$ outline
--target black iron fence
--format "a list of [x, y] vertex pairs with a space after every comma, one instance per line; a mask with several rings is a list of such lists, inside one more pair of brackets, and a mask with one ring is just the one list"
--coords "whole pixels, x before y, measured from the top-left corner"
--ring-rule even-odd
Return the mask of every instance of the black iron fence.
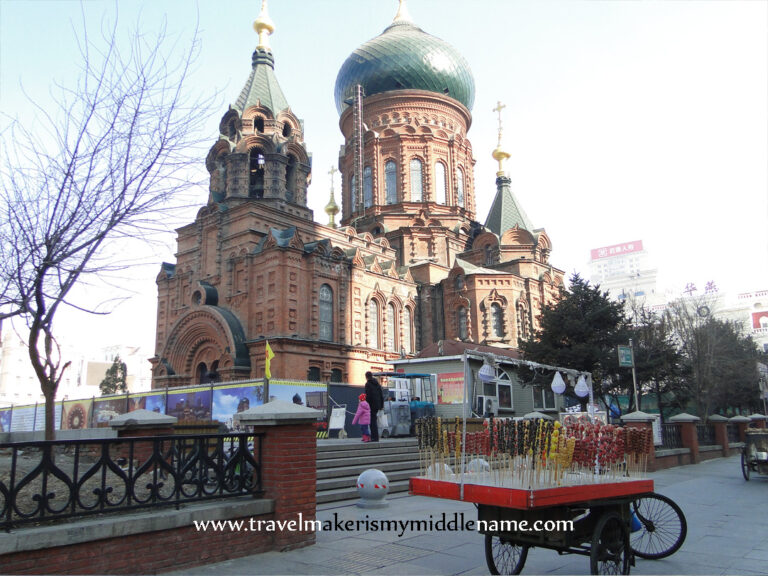
[[727, 435], [729, 444], [732, 444], [740, 442], [739, 431], [737, 424], [727, 424]]
[[186, 503], [251, 494], [261, 495], [261, 444], [263, 434], [237, 434], [189, 435], [111, 439], [29, 442], [0, 445], [0, 529], [8, 529], [14, 526], [66, 518], [162, 506], [177, 506]]
[[682, 448], [681, 427], [675, 423], [666, 423], [661, 425], [662, 435], [662, 448], [669, 449]]
[[714, 427], [708, 424], [696, 424], [698, 442], [699, 446], [710, 446], [716, 444], [715, 437]]

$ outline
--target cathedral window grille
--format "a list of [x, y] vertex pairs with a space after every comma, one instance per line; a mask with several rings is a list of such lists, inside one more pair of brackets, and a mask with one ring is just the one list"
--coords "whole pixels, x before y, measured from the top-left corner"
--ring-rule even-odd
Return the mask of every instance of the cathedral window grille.
[[356, 200], [356, 192], [357, 194], [356, 185], [356, 178], [354, 174], [350, 178], [350, 193], [349, 191], [350, 197], [350, 214], [354, 213], [357, 209]]
[[369, 344], [370, 348], [379, 349], [380, 345], [379, 342], [379, 308], [378, 303], [374, 300], [369, 301]]
[[446, 204], [446, 172], [445, 165], [441, 162], [437, 162], [435, 165], [435, 201], [439, 204]]
[[467, 309], [463, 306], [458, 309], [457, 314], [459, 339], [464, 340], [468, 339], [468, 334]]
[[386, 200], [386, 204], [393, 204], [397, 203], [397, 175], [396, 164], [392, 160], [385, 163], [385, 178]]
[[420, 159], [415, 158], [410, 161], [410, 200], [413, 202], [421, 202], [423, 197], [423, 176], [422, 163]]
[[365, 208], [370, 208], [373, 204], [373, 183], [372, 168], [368, 165], [364, 170], [363, 178], [364, 198], [364, 204]]
[[494, 257], [493, 250], [489, 244], [485, 248], [485, 263], [488, 267], [489, 266], [494, 264]]
[[394, 305], [390, 303], [387, 307], [387, 340], [386, 349], [389, 351], [395, 351], [396, 335], [397, 330], [395, 309]]
[[412, 342], [412, 316], [410, 308], [405, 308], [403, 312], [403, 337], [402, 348], [408, 353], [413, 353]]
[[333, 293], [331, 287], [324, 283], [320, 288], [319, 293], [319, 339], [325, 341], [333, 341]]
[[491, 306], [491, 318], [492, 322], [493, 336], [497, 338], [501, 338], [504, 336], [503, 317], [503, 311], [501, 306], [497, 303], [493, 303]]
[[457, 168], [456, 172], [457, 186], [457, 202], [458, 206], [463, 207], [465, 202], [464, 193], [464, 174], [462, 168]]
[[249, 196], [253, 198], [263, 198], [265, 183], [265, 157], [263, 153], [260, 149], [254, 148], [249, 152]]

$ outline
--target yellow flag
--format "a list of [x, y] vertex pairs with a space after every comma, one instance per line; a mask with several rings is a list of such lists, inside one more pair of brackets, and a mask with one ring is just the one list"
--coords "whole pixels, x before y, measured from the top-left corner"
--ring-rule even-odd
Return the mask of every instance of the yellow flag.
[[267, 379], [271, 379], [271, 368], [270, 370], [271, 361], [275, 355], [270, 346], [268, 341], [266, 341], [265, 354], [265, 376]]

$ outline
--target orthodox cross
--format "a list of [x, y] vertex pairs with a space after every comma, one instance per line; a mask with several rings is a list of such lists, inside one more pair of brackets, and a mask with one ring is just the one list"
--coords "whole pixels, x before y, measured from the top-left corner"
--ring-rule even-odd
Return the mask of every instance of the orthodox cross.
[[502, 120], [501, 111], [507, 106], [498, 101], [496, 107], [492, 110], [498, 113], [498, 145], [501, 146], [502, 132]]
[[334, 180], [334, 176], [338, 171], [332, 164], [331, 168], [328, 173], [330, 175], [331, 179], [331, 189], [333, 192]]

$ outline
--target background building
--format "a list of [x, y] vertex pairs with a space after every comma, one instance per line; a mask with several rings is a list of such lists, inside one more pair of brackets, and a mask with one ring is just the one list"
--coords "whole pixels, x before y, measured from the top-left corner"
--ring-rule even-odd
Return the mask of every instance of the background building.
[[592, 249], [589, 263], [590, 281], [593, 285], [599, 284], [603, 289], [609, 291], [612, 297], [618, 300], [632, 299], [647, 306], [655, 306], [664, 302], [664, 295], [659, 293], [657, 286], [657, 269], [651, 266], [649, 255], [643, 246], [642, 239], [618, 244]]

